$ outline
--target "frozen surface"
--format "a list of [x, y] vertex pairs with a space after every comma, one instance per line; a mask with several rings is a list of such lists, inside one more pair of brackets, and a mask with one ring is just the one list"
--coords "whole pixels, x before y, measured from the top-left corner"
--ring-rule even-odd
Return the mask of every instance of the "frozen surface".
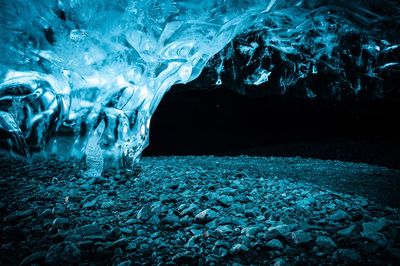
[[[161, 99], [173, 84], [186, 83], [198, 77], [211, 57], [220, 58], [208, 65], [217, 71], [216, 84], [224, 83], [223, 73], [227, 72], [242, 83], [258, 86], [272, 81], [277, 82], [283, 93], [304, 78], [317, 73], [334, 73], [336, 82], [321, 91], [335, 95], [338, 87], [357, 93], [373, 85], [379, 88], [386, 74], [398, 70], [398, 57], [394, 56], [399, 50], [398, 30], [399, 8], [396, 1], [293, 1], [274, 0], [178, 1], [97, 1], [7, 0], [1, 2], [0, 24], [1, 28], [0, 67], [0, 129], [2, 133], [2, 150], [14, 155], [28, 156], [36, 151], [45, 155], [54, 153], [61, 157], [88, 155], [88, 163], [97, 172], [102, 172], [102, 164], [92, 161], [92, 156], [103, 157], [105, 164], [116, 167], [133, 165], [148, 143], [150, 119]], [[286, 62], [284, 67], [275, 65], [277, 55]], [[315, 97], [314, 88], [307, 88], [307, 97]], [[247, 62], [245, 72], [235, 62]], [[354, 71], [349, 74], [345, 69], [349, 64]], [[238, 46], [234, 49], [233, 39]]]
[[293, 265], [395, 265], [400, 259], [399, 171], [365, 164], [297, 158], [288, 158], [187, 156], [189, 157], [174, 157], [143, 158], [140, 169], [135, 176], [106, 172], [104, 177], [84, 179], [85, 169], [81, 162], [37, 161], [30, 165], [6, 159], [0, 161], [0, 231], [0, 265], [27, 265], [37, 263], [51, 265], [59, 263], [66, 264], [117, 265], [122, 262], [126, 265], [159, 264], [204, 264], [231, 265], [236, 262], [242, 264], [271, 265], [278, 261]]

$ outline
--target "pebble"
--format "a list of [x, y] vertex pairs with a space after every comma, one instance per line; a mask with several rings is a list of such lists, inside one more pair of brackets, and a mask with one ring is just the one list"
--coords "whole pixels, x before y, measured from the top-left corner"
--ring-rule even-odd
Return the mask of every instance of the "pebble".
[[[114, 180], [112, 175], [102, 179], [98, 184], [91, 184], [89, 190], [84, 190], [79, 186], [87, 181], [65, 179], [66, 172], [56, 173], [58, 181], [47, 186], [33, 179], [18, 186], [14, 201], [9, 200], [4, 208], [5, 215], [1, 224], [2, 242], [0, 254], [11, 254], [20, 249], [19, 261], [5, 264], [0, 257], [0, 264], [9, 265], [75, 264], [90, 265], [99, 260], [102, 264], [125, 266], [131, 265], [184, 264], [220, 265], [228, 261], [233, 265], [293, 265], [315, 264], [320, 265], [353, 264], [367, 264], [386, 265], [400, 257], [400, 252], [397, 248], [399, 228], [397, 221], [398, 209], [381, 207], [356, 195], [351, 196], [308, 184], [275, 176], [258, 176], [238, 170], [238, 176], [228, 174], [221, 178], [199, 169], [208, 168], [207, 164], [195, 169], [181, 164], [170, 164], [169, 175], [161, 177], [159, 167], [167, 167], [158, 163], [148, 168], [144, 178], [138, 176], [120, 177]], [[24, 186], [30, 186], [28, 196], [23, 198]], [[261, 252], [268, 252], [268, 256], [263, 256]], [[29, 246], [35, 240], [35, 246]]]

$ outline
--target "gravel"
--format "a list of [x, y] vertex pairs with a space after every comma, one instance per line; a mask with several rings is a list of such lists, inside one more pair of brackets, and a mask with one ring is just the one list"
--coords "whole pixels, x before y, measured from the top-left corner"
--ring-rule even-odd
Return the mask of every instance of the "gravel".
[[[303, 175], [308, 175], [314, 160], [296, 158], [210, 157], [170, 157], [144, 158], [140, 170], [134, 174], [111, 172], [104, 173], [104, 177], [92, 180], [84, 177], [85, 166], [80, 162], [60, 162], [53, 160], [35, 162], [30, 165], [11, 160], [2, 160], [0, 184], [0, 244], [0, 265], [59, 265], [72, 264], [95, 265], [188, 264], [239, 265], [243, 264], [292, 265], [354, 265], [394, 265], [400, 260], [400, 209], [386, 206], [374, 200], [355, 193], [350, 195], [312, 182], [304, 182], [298, 179], [299, 172], [287, 169], [285, 174], [277, 175], [276, 168], [283, 174], [282, 165], [303, 165]], [[387, 169], [341, 162], [342, 167], [354, 174], [365, 175], [384, 173]], [[325, 161], [326, 170], [338, 166], [338, 162]]]

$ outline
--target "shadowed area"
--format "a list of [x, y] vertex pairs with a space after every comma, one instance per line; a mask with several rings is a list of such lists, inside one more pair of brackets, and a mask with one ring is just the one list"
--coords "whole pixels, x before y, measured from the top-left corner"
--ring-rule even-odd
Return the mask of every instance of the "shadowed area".
[[400, 127], [400, 100], [395, 98], [391, 99], [335, 102], [337, 101], [307, 100], [292, 97], [276, 96], [250, 97], [237, 94], [225, 88], [220, 88], [213, 90], [190, 90], [189, 85], [171, 89], [162, 101], [152, 120], [150, 135], [150, 147], [145, 151], [145, 155], [205, 155], [209, 154], [220, 155], [239, 155], [243, 154], [259, 156], [296, 156], [356, 162], [362, 162], [394, 168], [400, 168]]

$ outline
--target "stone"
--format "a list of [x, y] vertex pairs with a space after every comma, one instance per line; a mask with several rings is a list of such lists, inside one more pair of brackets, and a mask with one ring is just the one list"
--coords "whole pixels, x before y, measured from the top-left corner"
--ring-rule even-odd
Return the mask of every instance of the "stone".
[[194, 259], [194, 256], [188, 251], [184, 252], [182, 252], [177, 254], [172, 257], [172, 261], [175, 263], [180, 264], [189, 264], [193, 263]]
[[386, 220], [385, 218], [381, 218], [374, 221], [366, 222], [362, 224], [363, 232], [365, 234], [378, 232], [382, 230], [385, 226], [386, 224]]
[[277, 258], [279, 259], [276, 259], [273, 265], [274, 266], [285, 266], [287, 265], [286, 261], [282, 258]]
[[334, 254], [333, 256], [334, 260], [341, 262], [352, 264], [350, 263], [358, 263], [361, 261], [361, 257], [358, 252], [355, 251], [350, 249], [338, 249]]
[[163, 223], [175, 226], [178, 224], [179, 224], [180, 220], [177, 216], [172, 214], [168, 214], [165, 218], [162, 219]]
[[59, 217], [55, 219], [54, 219], [52, 223], [52, 226], [56, 228], [64, 227], [65, 226], [70, 224], [70, 220], [69, 218]]
[[344, 211], [340, 209], [338, 210], [333, 214], [329, 216], [330, 219], [336, 221], [342, 221], [348, 218], [348, 216], [347, 212]]
[[260, 227], [256, 226], [252, 226], [250, 227], [246, 227], [242, 229], [241, 233], [247, 236], [248, 237], [255, 237], [257, 234], [258, 233], [262, 231], [262, 229]]
[[290, 227], [288, 225], [284, 224], [280, 225], [278, 225], [269, 227], [268, 230], [268, 231], [274, 233], [272, 232], [277, 232], [279, 235], [284, 237], [285, 236], [290, 233]]
[[379, 246], [383, 248], [386, 247], [388, 241], [385, 235], [379, 232], [372, 232], [364, 233], [364, 232], [360, 235], [362, 235], [362, 237], [370, 241], [374, 242], [379, 245]]
[[94, 200], [87, 202], [86, 201], [83, 205], [83, 208], [91, 208], [95, 207], [97, 203], [97, 199], [94, 199]]
[[266, 245], [266, 247], [267, 247], [273, 250], [283, 250], [284, 248], [284, 247], [281, 241], [277, 239], [273, 239], [269, 241], [268, 241]]
[[74, 243], [65, 241], [67, 242], [62, 242], [51, 246], [46, 255], [45, 261], [46, 265], [58, 265], [73, 264], [79, 262], [81, 254], [79, 249]]
[[318, 236], [315, 242], [317, 246], [323, 249], [325, 249], [329, 250], [337, 248], [337, 246], [335, 242], [329, 237], [325, 236]]
[[340, 236], [348, 238], [348, 237], [352, 236], [355, 230], [356, 226], [357, 225], [352, 225], [344, 229], [338, 231], [337, 234]]
[[47, 253], [46, 251], [38, 251], [40, 252], [36, 252], [24, 258], [20, 264], [20, 266], [26, 266], [31, 265], [36, 263], [41, 264], [43, 264]]
[[124, 261], [123, 261], [116, 265], [119, 266], [131, 266], [132, 265], [132, 261], [128, 260]]
[[218, 226], [215, 230], [217, 233], [222, 234], [228, 234], [233, 232], [233, 230], [231, 226], [229, 225], [221, 225], [223, 226]]
[[102, 232], [102, 231], [99, 225], [95, 223], [91, 224], [84, 225], [73, 230], [76, 234], [84, 236], [101, 234]]
[[112, 208], [114, 205], [115, 204], [114, 201], [108, 200], [110, 201], [106, 201], [102, 202], [101, 207], [101, 208], [106, 209]]
[[217, 197], [217, 202], [219, 203], [224, 207], [228, 207], [232, 204], [233, 200], [233, 197], [231, 196], [226, 195], [222, 195], [222, 196]]
[[151, 210], [149, 206], [145, 206], [141, 208], [138, 212], [136, 216], [137, 219], [143, 222], [149, 221], [148, 220], [151, 218], [152, 214]]
[[5, 223], [6, 222], [13, 222], [19, 220], [20, 220], [29, 216], [33, 214], [33, 210], [31, 209], [27, 209], [29, 210], [20, 211], [16, 211], [8, 215], [3, 219]]
[[211, 209], [206, 209], [196, 215], [195, 218], [195, 222], [199, 224], [205, 224], [213, 220], [218, 217], [218, 213], [215, 211]]
[[159, 215], [152, 215], [151, 218], [146, 222], [153, 225], [158, 225], [160, 224], [160, 220], [158, 216]]
[[311, 242], [312, 242], [312, 237], [310, 233], [306, 232], [303, 230], [298, 230], [294, 232], [293, 231], [290, 235], [290, 238], [291, 242], [295, 245], [302, 245], [307, 244]]
[[244, 253], [249, 251], [249, 249], [246, 245], [242, 244], [236, 244], [230, 249], [230, 253], [233, 254]]
[[186, 208], [181, 211], [180, 216], [184, 216], [192, 214], [198, 207], [196, 204], [190, 204], [190, 206]]

